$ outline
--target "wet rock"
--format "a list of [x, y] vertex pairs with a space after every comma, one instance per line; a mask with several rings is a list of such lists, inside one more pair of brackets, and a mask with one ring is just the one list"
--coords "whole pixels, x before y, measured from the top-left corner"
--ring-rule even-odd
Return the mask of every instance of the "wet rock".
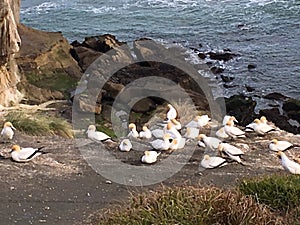
[[247, 68], [249, 69], [247, 70], [251, 70], [256, 68], [257, 66], [254, 64], [248, 64]]
[[214, 60], [223, 61], [228, 61], [232, 59], [237, 56], [238, 56], [238, 54], [232, 53], [229, 49], [225, 49], [225, 51], [221, 51], [215, 52], [211, 51], [207, 53], [209, 55], [210, 59]]
[[223, 72], [224, 70], [225, 69], [220, 67], [214, 66], [210, 68], [210, 71], [214, 74], [218, 74]]
[[299, 123], [300, 123], [300, 100], [298, 100], [290, 98], [291, 99], [289, 99], [283, 103], [283, 110], [287, 113], [288, 117], [295, 120]]
[[132, 106], [132, 111], [133, 111], [137, 113], [144, 113], [149, 112], [155, 109], [156, 108], [156, 104], [155, 103], [152, 99], [148, 98], [144, 98], [135, 103], [133, 107]]
[[205, 53], [201, 52], [199, 53], [198, 54], [199, 58], [201, 59], [205, 59], [207, 57]]
[[289, 97], [287, 97], [280, 93], [275, 92], [268, 94], [262, 97], [264, 98], [274, 100], [284, 100], [288, 98]]
[[256, 102], [250, 97], [245, 96], [241, 94], [239, 95], [235, 95], [229, 98], [225, 98], [226, 110], [229, 115], [234, 115], [237, 119], [238, 120], [240, 125], [245, 126], [251, 122], [256, 118], [256, 115], [254, 111], [256, 104]]
[[227, 76], [223, 75], [220, 75], [221, 78], [223, 82], [228, 83], [226, 82], [230, 82], [235, 79], [234, 78], [234, 77]]
[[252, 92], [256, 89], [250, 86], [246, 85], [245, 85], [246, 90], [249, 92]]

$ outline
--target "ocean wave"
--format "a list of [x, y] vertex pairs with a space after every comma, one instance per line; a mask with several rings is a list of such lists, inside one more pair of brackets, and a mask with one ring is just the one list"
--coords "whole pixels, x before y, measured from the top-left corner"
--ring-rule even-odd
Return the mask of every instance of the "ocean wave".
[[37, 14], [41, 12], [46, 13], [48, 13], [50, 11], [56, 10], [61, 7], [62, 3], [50, 2], [44, 2], [40, 4], [39, 5], [33, 6], [23, 9], [21, 7], [21, 14], [33, 14], [37, 13]]

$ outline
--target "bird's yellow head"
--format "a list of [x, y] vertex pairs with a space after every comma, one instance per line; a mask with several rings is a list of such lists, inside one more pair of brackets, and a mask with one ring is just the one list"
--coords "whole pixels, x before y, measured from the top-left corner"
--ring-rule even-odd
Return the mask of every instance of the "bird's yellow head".
[[278, 140], [277, 139], [273, 139], [272, 138], [271, 143], [276, 144], [278, 144]]
[[144, 155], [146, 156], [150, 156], [150, 151], [146, 150], [148, 151], [144, 151]]
[[281, 157], [285, 154], [281, 151], [278, 151], [276, 155], [279, 156], [277, 157], [281, 159]]
[[167, 125], [167, 130], [170, 130], [173, 126], [172, 122], [169, 122]]
[[134, 123], [130, 123], [128, 127], [129, 127], [130, 130], [135, 129], [136, 129], [136, 125]]
[[199, 134], [198, 137], [199, 142], [200, 141], [202, 140], [207, 136], [204, 134]]
[[173, 139], [172, 143], [176, 145], [177, 143], [178, 145], [178, 140], [177, 139]]
[[221, 142], [218, 146], [218, 151], [221, 152], [223, 151], [224, 147], [222, 143]]
[[204, 156], [204, 160], [209, 160], [210, 158], [211, 157], [207, 154], [205, 155]]
[[15, 130], [15, 128], [11, 122], [5, 122], [4, 125], [4, 127], [10, 127]]
[[145, 133], [148, 129], [148, 127], [144, 125], [142, 128], [142, 129]]
[[256, 119], [255, 118], [254, 123], [259, 124], [261, 123], [260, 119]]
[[234, 124], [234, 122], [233, 121], [229, 119], [226, 123], [227, 126], [233, 126]]
[[88, 131], [96, 131], [96, 126], [94, 125], [89, 125], [88, 127]]
[[21, 149], [19, 145], [13, 145], [11, 149], [13, 151], [20, 151], [20, 149]]
[[265, 116], [261, 116], [260, 121], [263, 122], [267, 122], [267, 120]]

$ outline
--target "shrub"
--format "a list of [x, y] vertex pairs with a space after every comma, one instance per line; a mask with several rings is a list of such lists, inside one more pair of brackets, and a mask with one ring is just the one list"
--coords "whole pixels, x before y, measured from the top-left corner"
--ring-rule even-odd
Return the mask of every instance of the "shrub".
[[199, 188], [189, 187], [181, 188], [178, 187], [174, 188], [165, 188], [161, 191], [157, 192], [150, 192], [133, 196], [131, 202], [130, 206], [124, 206], [114, 210], [102, 212], [97, 220], [94, 224], [100, 224], [104, 225], [113, 224], [130, 224], [134, 225], [163, 224], [200, 225], [225, 224], [283, 224], [282, 220], [276, 216], [267, 208], [257, 203], [250, 197], [245, 196], [235, 191], [225, 191], [215, 188]]

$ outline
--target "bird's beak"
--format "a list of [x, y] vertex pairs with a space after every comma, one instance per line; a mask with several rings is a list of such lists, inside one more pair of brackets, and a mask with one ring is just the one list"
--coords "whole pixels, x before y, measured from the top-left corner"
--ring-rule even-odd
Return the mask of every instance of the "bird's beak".
[[12, 149], [9, 153], [11, 154], [13, 151]]
[[14, 130], [15, 130], [17, 129], [13, 126], [10, 127]]

